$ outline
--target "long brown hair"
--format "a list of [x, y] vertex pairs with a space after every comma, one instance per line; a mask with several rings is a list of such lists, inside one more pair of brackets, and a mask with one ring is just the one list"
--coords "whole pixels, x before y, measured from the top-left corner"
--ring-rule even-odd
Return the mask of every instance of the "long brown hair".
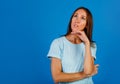
[[83, 7], [80, 7], [76, 9], [73, 13], [70, 19], [70, 21], [68, 25], [68, 29], [66, 34], [65, 35], [65, 36], [71, 33], [72, 31], [71, 26], [71, 22], [74, 14], [77, 10], [81, 9], [85, 10], [85, 11], [87, 15], [87, 23], [84, 29], [84, 31], [88, 38], [91, 43], [93, 42], [92, 37], [93, 23], [92, 14], [91, 13], [87, 8]]

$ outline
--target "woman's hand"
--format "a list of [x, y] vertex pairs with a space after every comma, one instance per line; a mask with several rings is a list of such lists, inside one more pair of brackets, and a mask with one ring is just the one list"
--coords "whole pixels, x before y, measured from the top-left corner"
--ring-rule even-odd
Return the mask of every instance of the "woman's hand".
[[89, 40], [84, 31], [78, 31], [74, 32], [71, 32], [71, 34], [76, 34], [85, 44], [90, 43]]
[[98, 73], [98, 70], [99, 64], [95, 64], [97, 65], [94, 65], [94, 69], [91, 75], [87, 76], [90, 77], [88, 76], [93, 76]]

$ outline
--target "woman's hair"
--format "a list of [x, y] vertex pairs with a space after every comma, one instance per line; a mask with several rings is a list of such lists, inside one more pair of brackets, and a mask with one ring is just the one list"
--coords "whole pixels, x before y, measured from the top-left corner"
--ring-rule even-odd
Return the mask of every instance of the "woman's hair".
[[87, 23], [84, 29], [84, 31], [88, 38], [91, 43], [93, 42], [92, 38], [92, 34], [93, 24], [92, 14], [91, 13], [87, 8], [83, 7], [80, 7], [76, 9], [73, 13], [70, 19], [70, 21], [68, 25], [68, 29], [66, 34], [65, 35], [65, 36], [71, 33], [72, 31], [71, 26], [71, 22], [74, 14], [77, 10], [81, 9], [85, 10], [85, 11], [87, 15]]

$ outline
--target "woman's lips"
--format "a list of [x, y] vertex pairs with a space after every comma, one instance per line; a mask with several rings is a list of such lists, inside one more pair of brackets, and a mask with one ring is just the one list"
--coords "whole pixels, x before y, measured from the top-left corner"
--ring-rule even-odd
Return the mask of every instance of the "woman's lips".
[[73, 25], [74, 27], [78, 27], [78, 25], [76, 24]]

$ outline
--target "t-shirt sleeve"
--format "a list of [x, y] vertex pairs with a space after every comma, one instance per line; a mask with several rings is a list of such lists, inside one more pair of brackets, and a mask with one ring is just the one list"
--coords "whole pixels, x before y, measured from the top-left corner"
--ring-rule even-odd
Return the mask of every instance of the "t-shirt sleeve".
[[97, 47], [95, 43], [94, 43], [92, 47], [91, 48], [91, 53], [94, 58], [95, 59], [96, 59], [96, 55]]
[[49, 51], [47, 55], [48, 58], [55, 57], [59, 59], [61, 59], [61, 54], [60, 45], [60, 41], [59, 43], [58, 39], [57, 39], [53, 40], [53, 42], [51, 44]]

